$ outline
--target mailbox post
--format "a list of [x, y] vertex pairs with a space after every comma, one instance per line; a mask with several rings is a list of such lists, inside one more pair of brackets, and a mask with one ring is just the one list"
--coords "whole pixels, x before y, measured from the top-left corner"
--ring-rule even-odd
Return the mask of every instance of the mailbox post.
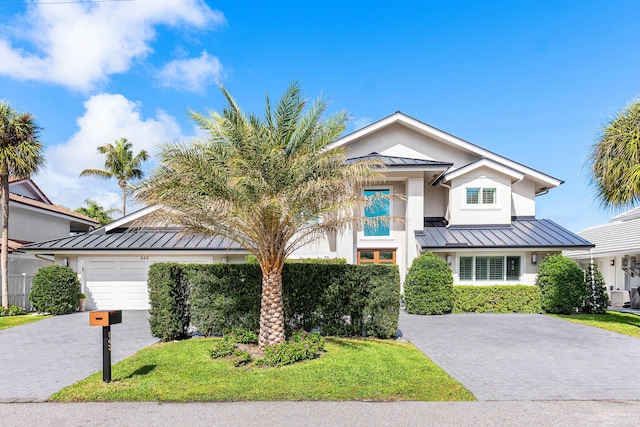
[[112, 310], [110, 311], [96, 311], [90, 312], [90, 326], [102, 326], [103, 346], [103, 381], [107, 383], [111, 382], [111, 325], [115, 324], [122, 323], [122, 310]]

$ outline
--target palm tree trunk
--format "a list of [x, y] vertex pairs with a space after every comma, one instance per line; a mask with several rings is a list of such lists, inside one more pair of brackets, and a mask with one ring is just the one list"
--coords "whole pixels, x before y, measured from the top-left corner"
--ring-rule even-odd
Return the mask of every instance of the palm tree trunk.
[[121, 182], [120, 185], [122, 192], [122, 215], [123, 217], [126, 216], [126, 181], [124, 185], [123, 186]]
[[273, 266], [269, 266], [263, 269], [261, 306], [260, 323], [259, 346], [262, 350], [266, 346], [275, 344], [285, 341], [283, 300], [282, 289], [282, 274], [281, 269]]
[[0, 252], [0, 269], [2, 292], [2, 305], [4, 309], [9, 309], [8, 269], [8, 240], [9, 204], [9, 178], [7, 173], [0, 173], [0, 197], [2, 201], [2, 230]]

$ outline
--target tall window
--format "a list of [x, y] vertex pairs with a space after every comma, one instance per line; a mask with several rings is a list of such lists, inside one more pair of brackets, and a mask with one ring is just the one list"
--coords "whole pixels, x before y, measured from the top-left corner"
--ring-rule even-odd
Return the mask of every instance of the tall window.
[[470, 256], [459, 258], [459, 280], [464, 281], [515, 281], [520, 280], [521, 268], [521, 257], [517, 256]]
[[[364, 194], [370, 201], [364, 209], [364, 214], [366, 218], [375, 219], [381, 217], [388, 217], [390, 214], [390, 201], [388, 197], [390, 193], [390, 189], [365, 189]], [[364, 236], [390, 236], [389, 218], [365, 223], [364, 228]]]
[[470, 187], [466, 189], [466, 204], [496, 204], [496, 187]]

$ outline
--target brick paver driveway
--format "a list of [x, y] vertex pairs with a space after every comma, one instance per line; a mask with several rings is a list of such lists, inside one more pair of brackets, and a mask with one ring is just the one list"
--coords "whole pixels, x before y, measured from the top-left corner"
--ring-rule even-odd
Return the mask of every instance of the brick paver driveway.
[[463, 384], [480, 400], [598, 400], [603, 399], [640, 400], [640, 339], [627, 336], [542, 315], [528, 314], [463, 314], [439, 316], [427, 316], [411, 315], [401, 312], [400, 329], [404, 336], [452, 376]]
[[[89, 327], [89, 312], [52, 317], [48, 319], [0, 331], [0, 402], [15, 402], [44, 401], [53, 393], [86, 377], [102, 369], [102, 327]], [[112, 362], [114, 363], [157, 341], [150, 333], [148, 321], [149, 315], [147, 311], [124, 311], [122, 317], [123, 324], [112, 325]]]

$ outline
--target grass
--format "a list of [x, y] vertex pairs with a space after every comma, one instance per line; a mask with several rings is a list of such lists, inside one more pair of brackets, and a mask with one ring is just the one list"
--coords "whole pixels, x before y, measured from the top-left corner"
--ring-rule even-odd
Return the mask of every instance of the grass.
[[640, 338], [640, 316], [630, 313], [625, 313], [613, 311], [607, 311], [605, 315], [591, 314], [561, 315], [554, 315], [552, 316], [567, 320], [574, 323], [578, 323], [588, 325], [638, 338]]
[[6, 329], [17, 326], [38, 321], [46, 318], [51, 317], [49, 315], [27, 314], [28, 315], [10, 316], [6, 316], [0, 317], [0, 330]]
[[113, 366], [111, 384], [103, 383], [101, 371], [53, 395], [50, 400], [67, 402], [74, 401], [252, 401], [313, 400], [373, 400], [464, 401], [475, 400], [473, 395], [411, 344], [389, 341], [327, 338], [325, 347], [327, 352], [317, 359], [277, 368], [233, 367], [229, 360], [212, 360], [208, 353], [215, 339], [200, 338], [184, 341], [155, 345], [142, 350], [135, 355]]

